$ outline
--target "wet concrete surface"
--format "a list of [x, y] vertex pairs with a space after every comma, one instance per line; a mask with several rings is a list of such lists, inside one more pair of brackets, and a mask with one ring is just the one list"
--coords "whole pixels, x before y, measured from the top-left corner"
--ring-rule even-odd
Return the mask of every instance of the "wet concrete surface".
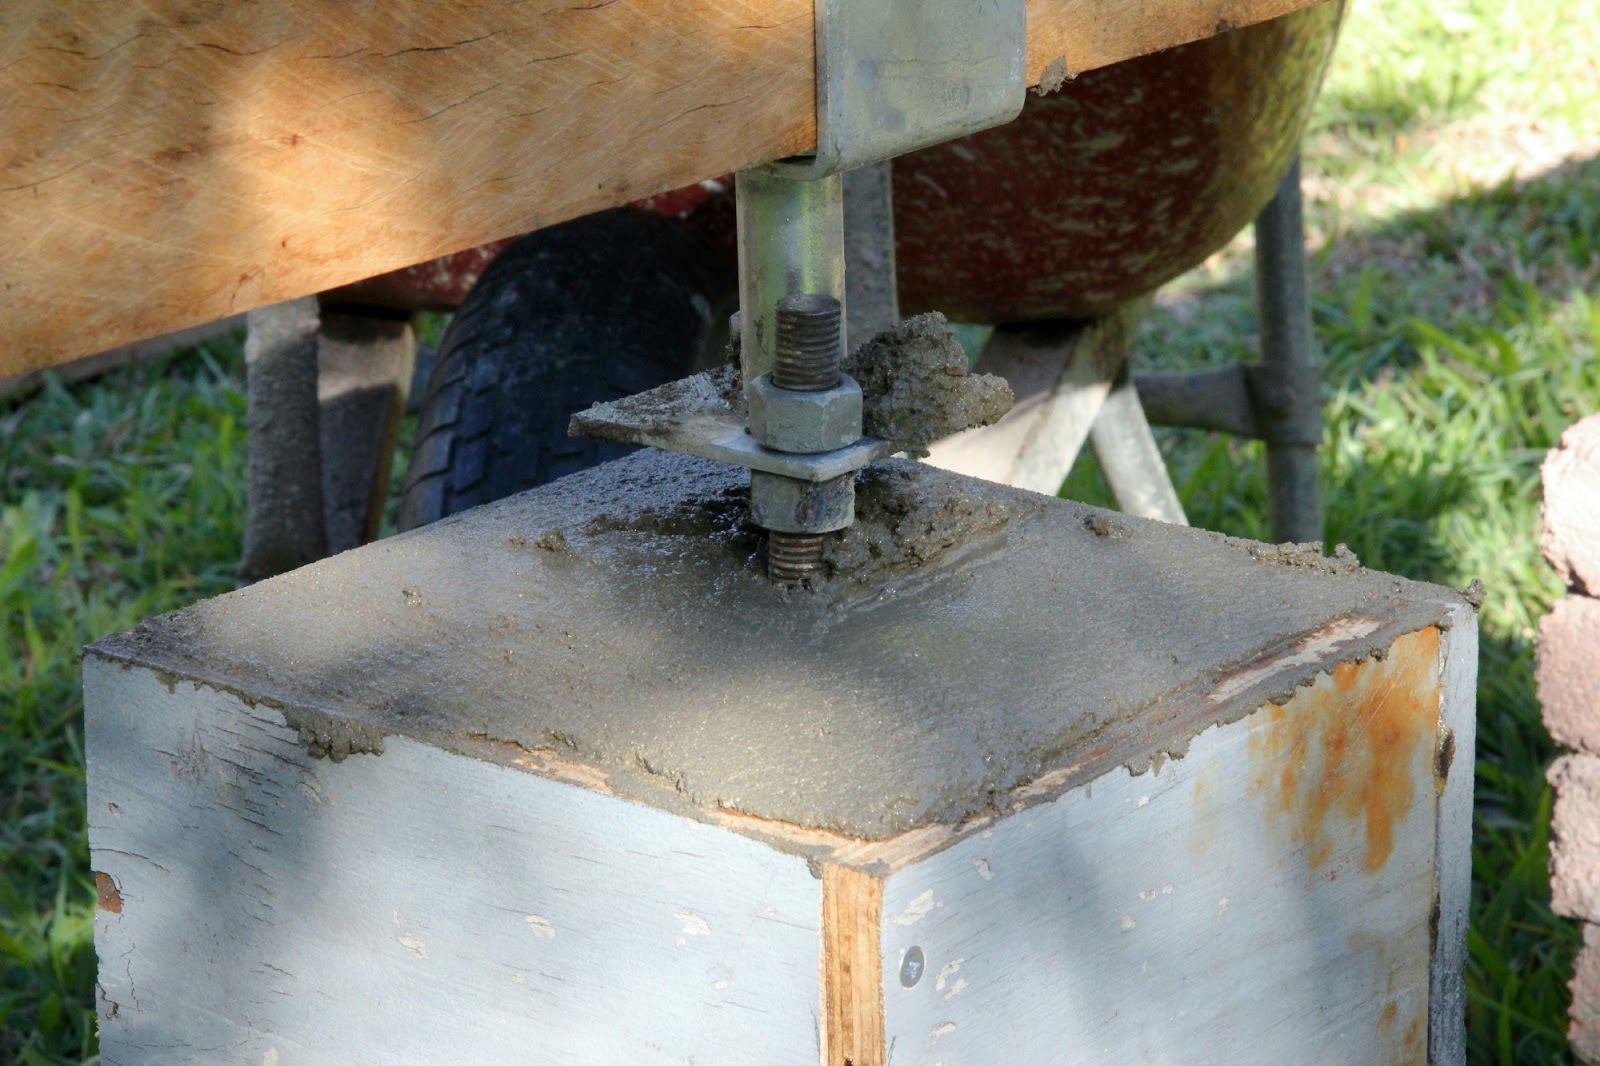
[[[860, 523], [829, 546], [832, 575], [815, 588], [781, 589], [765, 580], [762, 538], [745, 517], [746, 472], [723, 464], [648, 451], [150, 621], [93, 645], [90, 654], [156, 669], [173, 684], [195, 681], [279, 707], [318, 754], [359, 757], [396, 733], [480, 757], [493, 750], [534, 751], [593, 768], [613, 792], [687, 813], [729, 811], [870, 840], [981, 814], [1086, 767], [1143, 766], [1182, 754], [1197, 732], [1287, 695], [1337, 663], [1379, 654], [1400, 634], [1443, 622], [1461, 594], [1361, 569], [1351, 561], [1307, 566], [1305, 555], [1108, 512], [896, 460], [862, 473]], [[1335, 633], [1306, 653], [1284, 651], [1316, 633]]]

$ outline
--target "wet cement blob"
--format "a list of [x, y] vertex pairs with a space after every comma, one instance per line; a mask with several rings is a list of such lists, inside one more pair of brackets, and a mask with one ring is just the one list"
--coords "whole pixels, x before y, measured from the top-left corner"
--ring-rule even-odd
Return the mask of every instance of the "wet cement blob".
[[934, 441], [960, 431], [997, 422], [1012, 406], [1013, 393], [1005, 380], [995, 375], [969, 374], [967, 356], [940, 313], [930, 312], [907, 320], [879, 334], [856, 349], [844, 367], [860, 384], [864, 395], [863, 431], [869, 435], [921, 450]]
[[1003, 531], [1012, 522], [1043, 507], [1014, 492], [975, 481], [962, 484], [937, 476], [930, 477], [928, 468], [907, 461], [889, 461], [865, 469], [857, 479], [856, 524], [829, 536], [824, 551], [830, 582], [872, 593], [901, 577], [936, 567], [961, 546], [975, 545]]

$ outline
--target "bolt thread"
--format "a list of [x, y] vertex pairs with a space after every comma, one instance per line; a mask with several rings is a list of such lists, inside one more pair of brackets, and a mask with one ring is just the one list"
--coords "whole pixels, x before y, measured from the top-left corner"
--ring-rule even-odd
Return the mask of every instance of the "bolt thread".
[[829, 296], [812, 293], [800, 293], [787, 295], [776, 305], [774, 363], [771, 373], [772, 384], [791, 391], [818, 392], [834, 388], [840, 382], [842, 361], [841, 310], [839, 301]]
[[770, 579], [776, 582], [797, 583], [821, 570], [823, 566], [824, 534], [793, 533], [773, 530], [769, 532], [768, 553], [768, 574]]

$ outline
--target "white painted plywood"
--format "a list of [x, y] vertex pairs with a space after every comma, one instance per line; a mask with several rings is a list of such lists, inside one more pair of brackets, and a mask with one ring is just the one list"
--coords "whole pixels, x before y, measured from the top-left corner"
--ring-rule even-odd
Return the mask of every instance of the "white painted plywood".
[[[1430, 915], [1435, 893], [1439, 646], [1428, 629], [1399, 640], [1385, 659], [1325, 674], [1282, 709], [1272, 706], [1198, 736], [1184, 757], [1140, 776], [1119, 769], [1046, 805], [1021, 812], [888, 879], [882, 908], [887, 1057], [892, 1066], [1014, 1066], [1092, 1063], [1423, 1063], [1429, 1020]], [[1450, 644], [1455, 679], [1446, 718], [1460, 726], [1470, 648]], [[901, 962], [914, 946], [925, 954], [925, 976], [908, 990], [901, 981]]]
[[815, 1063], [821, 884], [801, 861], [732, 833], [623, 800], [390, 736], [382, 756], [357, 755], [341, 763], [310, 759], [277, 711], [183, 681], [169, 689], [154, 673], [86, 659], [91, 863], [111, 880], [114, 908], [97, 915], [103, 1060], [109, 1066], [202, 1062], [247, 1064], [546, 1063], [565, 1065]]

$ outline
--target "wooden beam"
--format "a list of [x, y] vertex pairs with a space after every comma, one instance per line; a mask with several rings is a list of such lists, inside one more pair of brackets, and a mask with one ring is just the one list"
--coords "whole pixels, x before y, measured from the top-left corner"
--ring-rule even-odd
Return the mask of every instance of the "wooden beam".
[[[812, 4], [807, 0], [607, 0], [579, 5], [547, 0], [285, 0], [270, 4], [228, 4], [186, 0], [10, 0], [0, 8], [0, 335], [0, 375], [13, 374], [340, 284], [809, 148], [814, 142]], [[1069, 74], [1287, 12], [1310, 0], [1030, 0], [1029, 73], [1037, 82], [1055, 61]]]
[[245, 316], [240, 314], [174, 332], [140, 340], [127, 345], [16, 375], [0, 377], [0, 400], [32, 393], [44, 386], [47, 373], [53, 371], [64, 384], [75, 384], [94, 379], [118, 369], [158, 359], [179, 351], [222, 339], [245, 328]]
[[1322, 0], [1028, 0], [1028, 70], [1031, 84], [1038, 84], [1053, 64], [1060, 64], [1046, 81], [1053, 81], [1057, 76], [1068, 79], [1086, 71], [1275, 18], [1312, 5]]

